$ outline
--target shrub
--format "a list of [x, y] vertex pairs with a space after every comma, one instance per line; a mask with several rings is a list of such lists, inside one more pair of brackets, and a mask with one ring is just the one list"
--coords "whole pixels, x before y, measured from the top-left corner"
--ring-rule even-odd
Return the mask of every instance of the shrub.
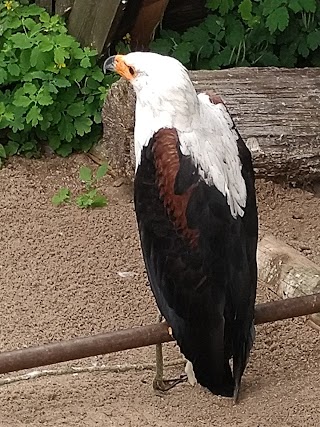
[[320, 66], [320, 2], [316, 0], [207, 0], [209, 15], [200, 25], [188, 29], [182, 34], [172, 31], [161, 31], [160, 36], [151, 45], [151, 50], [160, 53], [174, 56], [189, 68], [194, 69], [214, 69], [238, 66], [274, 66], [289, 67]]
[[105, 77], [96, 63], [97, 51], [81, 46], [72, 36], [68, 35], [66, 25], [59, 16], [50, 16], [44, 9], [32, 4], [25, 4], [10, 0], [0, 3], [0, 126], [1, 132], [0, 159], [18, 153], [22, 153], [30, 156], [38, 153], [42, 141], [46, 141], [53, 150], [60, 155], [66, 156], [73, 151], [87, 151], [101, 134], [101, 109], [108, 85], [112, 77]]

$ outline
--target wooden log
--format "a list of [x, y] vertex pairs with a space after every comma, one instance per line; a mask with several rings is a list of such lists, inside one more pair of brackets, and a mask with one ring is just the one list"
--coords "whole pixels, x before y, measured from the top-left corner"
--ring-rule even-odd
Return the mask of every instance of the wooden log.
[[[258, 68], [234, 68], [226, 70], [189, 72], [197, 91], [213, 90], [222, 96], [241, 134], [252, 152], [257, 178], [268, 178], [293, 182], [320, 181], [320, 68], [300, 69]], [[92, 152], [103, 160], [108, 160], [118, 174], [132, 178], [134, 167], [131, 157], [133, 140], [134, 112], [135, 97], [132, 88], [121, 79], [108, 94], [102, 113], [104, 125], [104, 137], [102, 142], [94, 147]], [[128, 163], [130, 157], [132, 163]]]
[[54, 0], [36, 0], [35, 3], [39, 6], [45, 8], [49, 14], [52, 14], [54, 9]]
[[103, 50], [108, 39], [108, 36], [111, 31], [113, 23], [117, 16], [117, 15], [123, 8], [122, 0], [110, 0], [106, 1], [92, 0], [75, 0], [69, 17], [68, 24], [69, 32], [80, 42], [82, 46], [87, 46], [95, 48], [100, 54]]
[[[10, 351], [0, 353], [0, 374], [26, 369], [58, 363], [66, 361], [115, 352], [172, 341], [173, 339], [168, 330], [168, 326], [165, 322], [157, 324], [98, 334], [93, 336], [83, 337], [73, 339], [65, 341], [55, 342], [49, 344]], [[255, 311], [255, 324], [259, 324], [312, 313], [320, 309], [320, 294], [309, 296], [290, 299], [283, 301], [275, 301], [257, 305]]]
[[70, 16], [70, 12], [74, 2], [74, 0], [55, 0], [55, 13], [62, 16]]
[[169, 0], [142, 0], [140, 8], [134, 24], [132, 30], [130, 31], [131, 39], [130, 43], [132, 50], [148, 50], [149, 45], [154, 36], [155, 31], [158, 26], [162, 20], [165, 11]]
[[[290, 246], [272, 236], [267, 235], [259, 242], [257, 259], [259, 268], [259, 278], [263, 283], [275, 285], [278, 295], [282, 298], [291, 298], [314, 294], [320, 292], [320, 267], [301, 254], [296, 250]], [[320, 312], [310, 316], [310, 320], [320, 327]]]

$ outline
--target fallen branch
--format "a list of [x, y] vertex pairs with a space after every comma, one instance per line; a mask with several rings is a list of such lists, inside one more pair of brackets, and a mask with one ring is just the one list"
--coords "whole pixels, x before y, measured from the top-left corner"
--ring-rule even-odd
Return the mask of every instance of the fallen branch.
[[[98, 335], [80, 338], [48, 344], [37, 347], [33, 347], [0, 353], [0, 374], [47, 365], [93, 356], [110, 353], [172, 341], [173, 339], [168, 332], [168, 326], [165, 322], [157, 324], [112, 332], [98, 334]], [[320, 311], [320, 293], [313, 295], [271, 302], [257, 305], [255, 312], [255, 323], [258, 324], [280, 320], [315, 313]]]
[[[156, 370], [156, 363], [147, 363], [143, 364], [139, 363], [140, 364], [129, 364], [109, 365], [101, 364], [103, 365], [80, 366], [79, 367], [69, 366], [63, 368], [57, 369], [46, 369], [28, 372], [27, 373], [15, 376], [12, 376], [0, 379], [0, 386], [29, 380], [38, 378], [51, 376], [70, 375], [76, 375], [82, 373], [100, 372], [115, 373], [122, 373], [130, 371]], [[184, 364], [184, 360], [181, 356], [180, 358], [169, 362], [164, 362], [164, 367], [172, 367]]]
[[[240, 133], [252, 152], [256, 177], [298, 182], [318, 181], [320, 177], [320, 134], [319, 130], [320, 68], [308, 68], [298, 69], [241, 67], [226, 70], [202, 71], [193, 71], [189, 73], [197, 91], [214, 91], [224, 99]], [[135, 97], [131, 86], [121, 78], [109, 91], [102, 113], [104, 128], [103, 140], [92, 148], [91, 152], [102, 161], [106, 161], [119, 176], [132, 178], [134, 173], [134, 149], [133, 138]]]

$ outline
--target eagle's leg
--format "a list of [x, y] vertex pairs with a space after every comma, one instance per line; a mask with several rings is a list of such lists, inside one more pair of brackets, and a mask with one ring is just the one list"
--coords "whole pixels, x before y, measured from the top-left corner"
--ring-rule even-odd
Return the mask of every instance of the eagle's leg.
[[[162, 344], [160, 343], [156, 345], [156, 373], [155, 377], [153, 381], [153, 386], [154, 390], [158, 390], [164, 392], [169, 390], [175, 386], [176, 385], [186, 380], [182, 377], [177, 379], [167, 380], [163, 379], [163, 359]], [[163, 321], [163, 317], [159, 312], [158, 318], [158, 322], [162, 322]]]

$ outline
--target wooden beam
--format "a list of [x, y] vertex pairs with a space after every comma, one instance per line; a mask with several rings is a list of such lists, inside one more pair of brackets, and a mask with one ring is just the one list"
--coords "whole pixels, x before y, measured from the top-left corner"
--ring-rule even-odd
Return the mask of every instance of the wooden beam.
[[52, 14], [54, 9], [54, 0], [36, 0], [35, 3], [39, 6], [45, 8], [49, 14]]
[[[233, 68], [233, 69], [213, 71], [196, 71], [189, 73], [198, 92], [213, 90], [223, 98], [242, 136], [252, 152], [257, 178], [268, 178], [293, 182], [302, 182], [320, 180], [320, 68], [291, 69], [269, 68]], [[104, 134], [103, 141], [94, 147], [92, 153], [103, 160], [107, 159], [118, 175], [132, 177], [134, 172], [133, 139], [135, 97], [132, 88], [122, 80], [116, 83], [109, 93], [103, 109]]]
[[130, 42], [132, 50], [148, 50], [150, 42], [153, 40], [155, 31], [158, 26], [162, 20], [164, 14], [169, 0], [142, 0], [142, 3], [133, 27], [130, 32], [131, 38], [131, 42]]
[[[292, 247], [270, 235], [266, 235], [259, 243], [257, 256], [259, 268], [259, 279], [266, 284], [276, 285], [278, 295], [282, 298], [291, 298], [314, 294], [320, 292], [320, 267]], [[320, 312], [310, 316], [311, 321], [320, 327]]]
[[62, 16], [70, 15], [70, 12], [74, 2], [74, 0], [55, 0], [55, 13]]
[[88, 46], [97, 49], [98, 53], [102, 52], [113, 22], [122, 3], [121, 0], [109, 0], [105, 1], [95, 0], [75, 0], [69, 17], [68, 24], [69, 31], [74, 37], [78, 39], [82, 46]]
[[[98, 334], [93, 336], [78, 338], [66, 341], [56, 342], [37, 347], [33, 347], [0, 353], [0, 374], [63, 362], [71, 360], [126, 350], [134, 348], [152, 345], [159, 343], [172, 341], [173, 339], [168, 332], [168, 326], [165, 322], [156, 324], [112, 332]], [[255, 313], [255, 323], [257, 324], [275, 321], [291, 317], [295, 317], [320, 311], [320, 294], [315, 295], [290, 299], [283, 301], [276, 301], [257, 305]]]

